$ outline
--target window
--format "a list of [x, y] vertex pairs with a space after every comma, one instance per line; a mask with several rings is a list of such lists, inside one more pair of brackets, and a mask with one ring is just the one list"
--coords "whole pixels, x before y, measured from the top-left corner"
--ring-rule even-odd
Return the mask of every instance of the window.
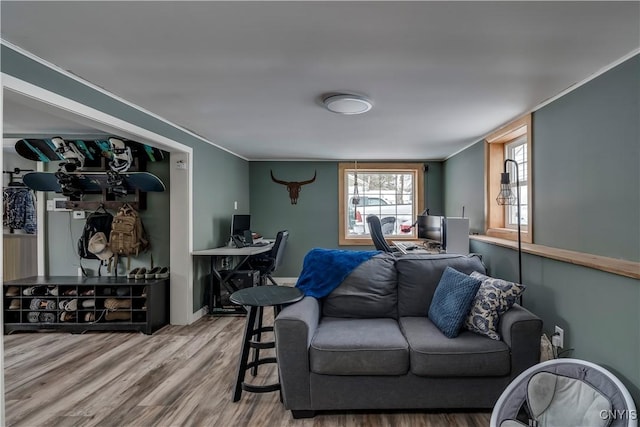
[[376, 215], [381, 219], [383, 231], [387, 238], [398, 239], [417, 239], [417, 229], [411, 226], [418, 214], [424, 209], [424, 165], [420, 163], [344, 163], [339, 163], [339, 245], [372, 245], [366, 218], [370, 215]]
[[[505, 158], [511, 159], [517, 162], [518, 166], [518, 180], [515, 179], [516, 169], [513, 163], [509, 162], [507, 168], [511, 178], [510, 186], [513, 194], [517, 194], [519, 182], [520, 198], [520, 222], [522, 230], [526, 230], [528, 225], [528, 203], [527, 160], [527, 142], [526, 137], [520, 137], [515, 141], [505, 145]], [[518, 210], [516, 205], [508, 205], [504, 207], [506, 219], [505, 228], [517, 229], [517, 214]]]
[[[509, 124], [488, 136], [485, 140], [485, 179], [487, 187], [485, 194], [486, 218], [486, 235], [513, 240], [517, 240], [517, 206], [499, 206], [495, 200], [500, 189], [500, 175], [504, 170], [504, 159], [511, 159], [518, 163], [518, 176], [520, 184], [520, 201], [522, 240], [533, 244], [532, 221], [532, 160], [531, 156], [532, 148], [531, 116], [528, 115]], [[507, 170], [510, 174], [510, 184], [515, 195], [516, 193], [515, 167], [512, 162], [507, 162]]]

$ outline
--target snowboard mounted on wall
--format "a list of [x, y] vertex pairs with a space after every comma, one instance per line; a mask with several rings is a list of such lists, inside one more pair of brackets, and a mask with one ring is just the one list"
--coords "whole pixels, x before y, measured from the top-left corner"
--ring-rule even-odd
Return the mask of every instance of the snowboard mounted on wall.
[[73, 172], [69, 173], [61, 172], [31, 172], [23, 175], [23, 183], [34, 191], [50, 191], [70, 196], [77, 196], [85, 194], [98, 194], [105, 190], [120, 195], [133, 194], [136, 190], [144, 192], [165, 192], [165, 184], [155, 175], [148, 172], [132, 172], [116, 173], [110, 172]]
[[[32, 161], [51, 162], [59, 161], [64, 162], [66, 159], [57, 149], [51, 139], [20, 139], [15, 145], [16, 152], [22, 157]], [[84, 155], [84, 167], [100, 167], [102, 163], [102, 158], [111, 158], [111, 148], [108, 140], [65, 140], [69, 145], [73, 145], [78, 151]], [[156, 162], [164, 159], [164, 154], [162, 150], [148, 145], [128, 140], [123, 140], [127, 146], [131, 148], [132, 156], [143, 158], [147, 161]]]

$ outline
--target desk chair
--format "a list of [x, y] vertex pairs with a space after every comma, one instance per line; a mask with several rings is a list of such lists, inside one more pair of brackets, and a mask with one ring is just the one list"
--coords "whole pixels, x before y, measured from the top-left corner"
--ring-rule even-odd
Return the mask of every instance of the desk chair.
[[385, 239], [383, 234], [381, 222], [378, 216], [374, 215], [369, 215], [366, 220], [369, 226], [369, 232], [375, 246], [377, 250], [383, 251], [389, 253], [394, 252], [388, 244]]
[[243, 269], [258, 270], [260, 274], [260, 284], [265, 286], [267, 278], [273, 285], [278, 285], [273, 278], [272, 275], [282, 263], [284, 250], [287, 242], [289, 233], [286, 229], [278, 232], [273, 247], [270, 252], [253, 256], [248, 259]]
[[391, 217], [385, 217], [381, 219], [381, 227], [383, 235], [388, 235], [393, 233], [395, 226], [396, 219], [397, 218], [389, 216]]

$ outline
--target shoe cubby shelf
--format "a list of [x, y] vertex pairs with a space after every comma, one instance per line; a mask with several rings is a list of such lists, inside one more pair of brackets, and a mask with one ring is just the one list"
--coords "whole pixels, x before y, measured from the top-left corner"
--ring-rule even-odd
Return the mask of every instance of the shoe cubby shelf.
[[168, 323], [169, 312], [168, 305], [168, 279], [135, 280], [124, 277], [83, 277], [67, 276], [47, 277], [37, 276], [5, 282], [3, 286], [3, 295], [4, 333], [9, 334], [16, 331], [58, 330], [71, 332], [132, 330], [150, 334]]

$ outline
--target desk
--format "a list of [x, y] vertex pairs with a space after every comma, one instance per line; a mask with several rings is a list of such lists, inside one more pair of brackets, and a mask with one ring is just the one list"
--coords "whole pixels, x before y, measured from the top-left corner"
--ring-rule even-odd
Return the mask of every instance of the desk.
[[[274, 242], [270, 240], [267, 245], [261, 246], [253, 246], [240, 248], [224, 246], [216, 248], [200, 250], [191, 252], [193, 256], [210, 256], [210, 262], [211, 279], [209, 293], [209, 314], [243, 314], [243, 311], [224, 309], [221, 307], [220, 294], [221, 286], [225, 286], [231, 294], [239, 289], [232, 283], [228, 281], [239, 268], [250, 256], [268, 252], [273, 248]], [[223, 278], [217, 268], [217, 261], [218, 257], [225, 257], [228, 256], [238, 256], [243, 257]]]

